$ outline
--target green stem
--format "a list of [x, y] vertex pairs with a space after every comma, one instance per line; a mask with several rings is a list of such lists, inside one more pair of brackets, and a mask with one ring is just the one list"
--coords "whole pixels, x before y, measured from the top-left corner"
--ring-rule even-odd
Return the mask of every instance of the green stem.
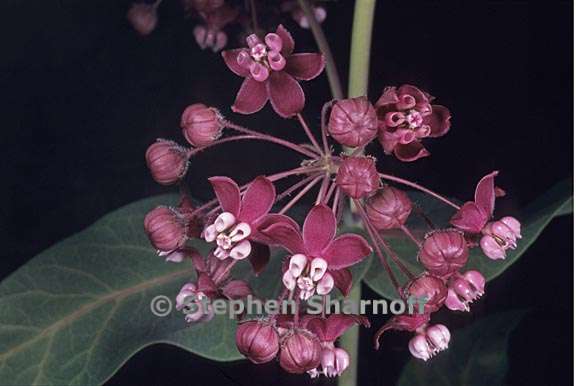
[[[351, 42], [350, 64], [348, 94], [350, 98], [367, 95], [369, 74], [372, 31], [373, 22], [376, 0], [356, 0], [353, 23]], [[338, 380], [338, 386], [357, 386], [357, 380], [359, 335], [359, 327], [355, 326], [340, 338], [340, 346], [347, 351], [350, 356], [350, 363], [349, 367]], [[349, 296], [350, 301], [359, 303], [361, 299], [361, 283], [358, 283], [352, 290]], [[349, 154], [355, 149], [344, 149]]]
[[326, 70], [331, 90], [332, 95], [334, 99], [343, 99], [344, 96], [336, 65], [328, 42], [322, 29], [313, 14], [308, 0], [298, 0], [299, 4], [303, 11], [308, 21], [317, 44], [320, 50], [323, 54], [326, 62]]

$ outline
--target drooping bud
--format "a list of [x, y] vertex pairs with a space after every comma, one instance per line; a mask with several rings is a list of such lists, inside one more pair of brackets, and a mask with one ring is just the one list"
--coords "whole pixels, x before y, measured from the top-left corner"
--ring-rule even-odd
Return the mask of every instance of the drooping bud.
[[343, 190], [345, 194], [352, 198], [357, 199], [364, 197], [374, 192], [379, 188], [380, 180], [375, 164], [375, 160], [370, 157], [349, 157], [344, 159], [339, 168], [336, 178], [336, 183], [339, 188]]
[[185, 149], [172, 141], [160, 139], [148, 147], [145, 157], [148, 167], [154, 180], [160, 184], [165, 185], [170, 185], [179, 182], [184, 176], [188, 168], [188, 157]]
[[155, 28], [157, 24], [157, 12], [155, 4], [137, 3], [133, 3], [127, 13], [127, 18], [132, 26], [139, 34], [143, 35], [147, 35], [151, 33]]
[[350, 147], [357, 147], [366, 144], [371, 141], [377, 136], [378, 122], [375, 109], [365, 96], [355, 98], [342, 100], [335, 103], [331, 112], [328, 125], [328, 131], [333, 138], [342, 145]]
[[255, 364], [259, 364], [268, 362], [275, 358], [279, 349], [279, 335], [275, 328], [270, 322], [263, 320], [253, 320], [239, 324], [236, 334], [236, 344], [240, 352]]
[[434, 232], [428, 235], [423, 244], [419, 253], [419, 259], [429, 272], [437, 276], [443, 277], [457, 271], [465, 265], [468, 259], [469, 251], [466, 240], [461, 232], [453, 229]]
[[424, 333], [419, 333], [412, 338], [409, 343], [409, 350], [414, 357], [426, 361], [441, 351], [445, 350], [448, 346], [450, 339], [450, 333], [447, 327], [446, 326], [439, 324], [428, 327]]
[[184, 136], [191, 145], [199, 147], [208, 145], [220, 137], [223, 127], [221, 115], [217, 110], [200, 103], [189, 105], [184, 111], [181, 118], [181, 126]]
[[415, 299], [426, 299], [424, 306], [424, 312], [429, 313], [434, 312], [441, 308], [447, 296], [447, 288], [442, 280], [430, 274], [425, 273], [407, 284], [404, 290], [406, 298], [411, 297]]
[[484, 294], [485, 280], [484, 276], [479, 271], [471, 270], [461, 274], [455, 274], [453, 278], [450, 279], [448, 286], [448, 294], [445, 303], [446, 307], [454, 311], [469, 311], [469, 304], [479, 298]]
[[385, 186], [366, 201], [366, 213], [371, 223], [379, 230], [386, 230], [400, 227], [405, 223], [411, 212], [412, 208], [412, 203], [406, 193], [390, 186]]
[[321, 357], [321, 361], [322, 373], [326, 376], [330, 378], [334, 377], [339, 376], [347, 369], [350, 363], [350, 359], [348, 353], [344, 349], [331, 347], [326, 347], [322, 349]]
[[174, 209], [163, 206], [159, 206], [147, 214], [144, 220], [144, 224], [145, 230], [151, 243], [158, 251], [168, 253], [183, 247], [187, 239], [186, 220]]
[[290, 330], [283, 338], [281, 342], [279, 361], [282, 368], [288, 372], [298, 374], [302, 374], [319, 366], [321, 358], [321, 354], [322, 348], [317, 337], [306, 330]]

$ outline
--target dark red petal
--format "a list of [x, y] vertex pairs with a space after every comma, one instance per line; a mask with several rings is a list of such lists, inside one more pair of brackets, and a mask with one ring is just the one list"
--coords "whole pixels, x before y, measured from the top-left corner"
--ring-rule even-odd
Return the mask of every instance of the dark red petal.
[[378, 100], [375, 105], [376, 109], [377, 108], [397, 103], [399, 101], [396, 89], [396, 87], [386, 87], [383, 91], [383, 93]]
[[489, 218], [488, 214], [480, 207], [476, 203], [469, 201], [462, 205], [461, 207], [451, 219], [450, 223], [456, 227], [466, 232], [473, 233], [479, 233], [486, 224]]
[[362, 316], [349, 314], [332, 314], [326, 320], [319, 317], [311, 319], [307, 323], [306, 328], [316, 335], [322, 341], [329, 342], [333, 342], [343, 334], [351, 327], [356, 324], [362, 325], [369, 328], [370, 324], [367, 318]]
[[355, 234], [345, 234], [332, 241], [330, 244], [322, 254], [322, 256], [328, 263], [328, 269], [340, 269], [348, 267], [357, 263], [367, 256], [372, 253], [372, 249], [362, 236]]
[[238, 217], [240, 221], [251, 224], [268, 213], [275, 201], [276, 193], [274, 184], [264, 176], [259, 176], [254, 179], [247, 189], [242, 200], [240, 213]]
[[255, 222], [252, 229], [253, 233], [251, 234], [250, 239], [269, 245], [273, 245], [274, 241], [265, 235], [260, 232], [260, 230], [265, 229], [272, 225], [276, 223], [282, 223], [293, 228], [299, 233], [299, 226], [294, 220], [287, 216], [278, 214], [268, 214], [263, 217]]
[[222, 212], [229, 212], [237, 217], [240, 210], [240, 190], [237, 184], [231, 179], [227, 177], [217, 176], [209, 178], [210, 183], [211, 183], [218, 200], [222, 208]]
[[259, 82], [250, 77], [247, 77], [242, 84], [235, 101], [232, 107], [232, 111], [243, 114], [252, 114], [262, 109], [268, 100], [268, 94], [266, 86], [267, 82]]
[[302, 80], [310, 80], [315, 78], [323, 71], [325, 64], [324, 56], [322, 54], [314, 53], [301, 53], [297, 54], [294, 54], [286, 58], [286, 64], [285, 71], [297, 79]]
[[487, 175], [482, 178], [477, 185], [475, 193], [475, 201], [477, 205], [485, 211], [488, 215], [488, 217], [492, 217], [493, 211], [494, 211], [496, 194], [494, 182], [495, 177], [498, 175], [499, 171], [493, 171]]
[[262, 272], [268, 263], [270, 259], [270, 248], [266, 245], [256, 242], [252, 242], [252, 250], [248, 258], [251, 264], [254, 274], [257, 276]]
[[211, 297], [217, 294], [217, 287], [208, 274], [204, 273], [200, 273], [198, 276], [197, 283], [197, 287], [198, 291], [205, 293], [207, 296]]
[[240, 65], [237, 60], [239, 53], [247, 50], [243, 48], [241, 49], [236, 49], [223, 51], [221, 54], [225, 62], [229, 69], [237, 75], [244, 77], [248, 77], [250, 73], [248, 69]]
[[278, 115], [285, 118], [288, 118], [298, 113], [303, 109], [305, 102], [305, 96], [301, 87], [293, 77], [287, 73], [282, 71], [283, 72], [272, 72], [267, 82], [266, 82], [268, 93], [272, 106]]
[[329, 272], [334, 280], [334, 285], [337, 287], [344, 297], [347, 297], [352, 288], [353, 282], [353, 278], [351, 272], [347, 269], [340, 269], [338, 270], [330, 270]]
[[222, 289], [222, 293], [226, 298], [234, 300], [235, 299], [239, 299], [244, 298], [253, 293], [248, 283], [242, 280], [232, 280], [225, 285]]
[[311, 209], [306, 218], [303, 227], [303, 239], [307, 252], [318, 257], [334, 238], [336, 231], [336, 219], [331, 209], [324, 205], [316, 205]]
[[430, 154], [423, 146], [420, 142], [415, 141], [408, 144], [398, 144], [394, 149], [394, 153], [398, 159], [404, 162], [411, 162], [421, 158], [429, 156]]
[[279, 35], [282, 40], [282, 48], [281, 52], [284, 57], [288, 56], [293, 52], [295, 43], [291, 35], [287, 29], [282, 25], [281, 24], [277, 27], [276, 34]]
[[184, 247], [183, 251], [187, 257], [191, 259], [193, 265], [197, 272], [205, 272], [207, 269], [204, 257], [194, 248], [192, 247]]
[[446, 107], [439, 105], [432, 105], [432, 113], [424, 117], [423, 123], [430, 126], [431, 130], [429, 137], [439, 137], [445, 135], [449, 131], [450, 127], [450, 120], [451, 116], [450, 112]]
[[277, 223], [261, 230], [261, 233], [270, 238], [274, 243], [282, 246], [293, 254], [301, 253], [305, 252], [303, 240], [299, 232], [291, 226], [284, 223]]

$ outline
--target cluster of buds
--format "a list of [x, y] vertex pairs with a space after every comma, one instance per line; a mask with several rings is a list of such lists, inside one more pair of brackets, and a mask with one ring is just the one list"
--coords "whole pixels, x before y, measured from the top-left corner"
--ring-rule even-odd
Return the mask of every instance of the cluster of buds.
[[[382, 334], [389, 330], [411, 331], [415, 335], [407, 346], [415, 357], [426, 360], [448, 347], [450, 333], [444, 325], [429, 325], [434, 313], [444, 307], [456, 311], [469, 311], [471, 303], [484, 294], [485, 279], [479, 271], [465, 270], [472, 248], [480, 246], [489, 258], [504, 258], [506, 250], [514, 248], [521, 236], [520, 223], [510, 216], [491, 222], [496, 198], [504, 193], [494, 185], [495, 171], [478, 182], [474, 201], [460, 205], [414, 182], [378, 171], [376, 157], [364, 155], [367, 144], [378, 138], [386, 154], [393, 154], [402, 161], [412, 161], [429, 154], [421, 144], [423, 138], [443, 136], [448, 130], [450, 114], [445, 107], [430, 104], [433, 97], [413, 86], [387, 87], [375, 106], [365, 97], [328, 102], [322, 111], [319, 142], [301, 112], [306, 99], [298, 81], [313, 79], [323, 70], [323, 56], [315, 53], [294, 54], [294, 39], [283, 26], [263, 36], [249, 35], [246, 47], [222, 52], [227, 67], [244, 79], [232, 108], [236, 112], [250, 114], [261, 110], [269, 99], [273, 108], [282, 118], [295, 118], [310, 142], [301, 144], [234, 124], [214, 108], [196, 103], [185, 109], [181, 122], [183, 135], [191, 147], [185, 148], [171, 141], [159, 140], [148, 148], [146, 159], [154, 179], [162, 184], [182, 183], [188, 159], [223, 143], [256, 140], [270, 143], [297, 153], [303, 158], [300, 165], [241, 184], [226, 176], [209, 177], [215, 198], [196, 207], [185, 193], [178, 207], [158, 207], [147, 215], [144, 226], [153, 246], [171, 261], [190, 260], [196, 271], [196, 281], [185, 284], [177, 297], [178, 308], [218, 297], [236, 300], [253, 293], [246, 281], [232, 278], [233, 266], [248, 261], [257, 276], [269, 262], [271, 247], [284, 250], [282, 269], [276, 273], [284, 288], [278, 299], [294, 299], [299, 307], [293, 314], [264, 316], [256, 320], [240, 320], [236, 340], [239, 351], [254, 363], [263, 363], [278, 359], [280, 366], [288, 372], [331, 377], [340, 375], [350, 363], [349, 355], [336, 345], [337, 338], [353, 324], [367, 325], [365, 318], [349, 315], [314, 316], [303, 313], [304, 305], [314, 294], [325, 298], [335, 289], [347, 297], [352, 286], [351, 267], [374, 253], [379, 259], [391, 283], [401, 298], [419, 297], [427, 300], [422, 313], [396, 316], [386, 323], [374, 337], [377, 348]], [[414, 203], [400, 185], [424, 192], [455, 210], [449, 227], [422, 232], [409, 225]], [[419, 250], [414, 257], [425, 271], [416, 275], [401, 260], [387, 238], [387, 231], [401, 231]], [[366, 239], [358, 234], [338, 232], [350, 201], [361, 222]], [[301, 225], [290, 215], [305, 196], [315, 193], [316, 198]], [[208, 322], [212, 316], [210, 309], [188, 313], [186, 320], [191, 323]], [[345, 155], [337, 153], [327, 141], [331, 136], [338, 144], [353, 148]], [[203, 256], [189, 245], [191, 240], [208, 244], [209, 252]], [[275, 184], [282, 180], [294, 180], [283, 192], [277, 192]], [[406, 279], [402, 282], [397, 276], [398, 270]]]

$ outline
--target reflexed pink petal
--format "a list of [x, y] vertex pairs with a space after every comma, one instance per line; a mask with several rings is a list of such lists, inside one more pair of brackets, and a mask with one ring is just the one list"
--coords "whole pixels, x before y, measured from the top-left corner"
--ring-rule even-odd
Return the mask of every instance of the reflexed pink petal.
[[276, 198], [276, 193], [274, 184], [264, 176], [260, 176], [255, 178], [246, 191], [242, 200], [240, 212], [238, 216], [239, 220], [250, 224], [267, 214], [271, 208]]
[[340, 269], [348, 267], [357, 263], [367, 256], [372, 253], [372, 249], [363, 237], [355, 234], [345, 234], [332, 241], [326, 250], [322, 252], [322, 256], [328, 263], [329, 269]]
[[334, 238], [336, 231], [336, 219], [331, 209], [324, 205], [316, 205], [311, 209], [306, 218], [303, 227], [303, 238], [306, 249], [308, 253], [319, 256]]
[[246, 77], [250, 74], [248, 68], [241, 66], [238, 62], [238, 55], [242, 52], [247, 50], [243, 48], [241, 49], [236, 49], [223, 51], [221, 54], [225, 62], [229, 69], [237, 75], [242, 77]]
[[365, 317], [351, 314], [332, 314], [326, 319], [318, 318], [320, 317], [310, 319], [306, 324], [306, 328], [316, 335], [322, 341], [329, 342], [333, 342], [351, 327], [356, 324], [366, 327], [370, 326], [369, 320]]
[[476, 203], [469, 201], [462, 205], [459, 211], [451, 218], [450, 223], [456, 227], [466, 232], [473, 233], [479, 233], [486, 224], [489, 218], [488, 214], [480, 207]]
[[397, 92], [396, 87], [386, 87], [383, 91], [383, 93], [378, 100], [375, 105], [376, 108], [393, 104], [397, 103], [399, 100], [397, 94]]
[[286, 60], [286, 64], [285, 71], [297, 79], [302, 80], [311, 80], [318, 76], [324, 68], [325, 64], [324, 55], [317, 53], [301, 53], [290, 55]]
[[241, 280], [232, 280], [225, 285], [222, 289], [222, 294], [229, 299], [239, 299], [244, 298], [253, 293], [249, 285], [245, 281]]
[[252, 114], [262, 109], [268, 100], [268, 94], [266, 88], [267, 82], [259, 82], [250, 77], [247, 77], [242, 84], [231, 111], [244, 114]]
[[272, 106], [278, 115], [285, 118], [288, 118], [298, 113], [303, 109], [305, 102], [305, 96], [301, 87], [293, 77], [285, 72], [273, 72], [266, 83], [268, 93]]
[[449, 131], [450, 127], [450, 120], [451, 116], [450, 112], [446, 107], [439, 105], [432, 105], [432, 113], [424, 117], [423, 123], [430, 126], [431, 130], [429, 137], [439, 137], [445, 135]]
[[494, 210], [496, 194], [494, 184], [494, 178], [498, 175], [499, 171], [493, 171], [487, 175], [482, 178], [477, 185], [475, 193], [475, 201], [477, 205], [481, 208], [487, 213], [491, 218]]
[[399, 144], [394, 148], [394, 153], [399, 160], [406, 162], [410, 162], [431, 155], [423, 146], [420, 142], [415, 141], [408, 144]]
[[238, 185], [231, 179], [227, 177], [216, 176], [209, 178], [209, 182], [211, 183], [218, 200], [222, 208], [222, 211], [231, 213], [237, 217], [240, 210], [240, 191]]
[[348, 296], [353, 284], [353, 278], [351, 272], [347, 269], [340, 269], [338, 270], [330, 270], [329, 272], [332, 276], [334, 280], [335, 285], [344, 297]]
[[247, 257], [252, 267], [254, 274], [257, 276], [262, 272], [268, 263], [270, 259], [270, 248], [266, 245], [256, 242], [251, 242], [252, 248], [251, 254]]
[[282, 49], [281, 53], [286, 57], [288, 56], [293, 52], [294, 48], [294, 41], [291, 35], [288, 31], [283, 25], [279, 25], [277, 28], [276, 33], [282, 40]]
[[305, 252], [304, 244], [301, 236], [299, 232], [291, 226], [284, 223], [276, 223], [266, 228], [261, 230], [261, 233], [273, 240], [275, 244], [281, 245], [293, 254], [301, 253]]

